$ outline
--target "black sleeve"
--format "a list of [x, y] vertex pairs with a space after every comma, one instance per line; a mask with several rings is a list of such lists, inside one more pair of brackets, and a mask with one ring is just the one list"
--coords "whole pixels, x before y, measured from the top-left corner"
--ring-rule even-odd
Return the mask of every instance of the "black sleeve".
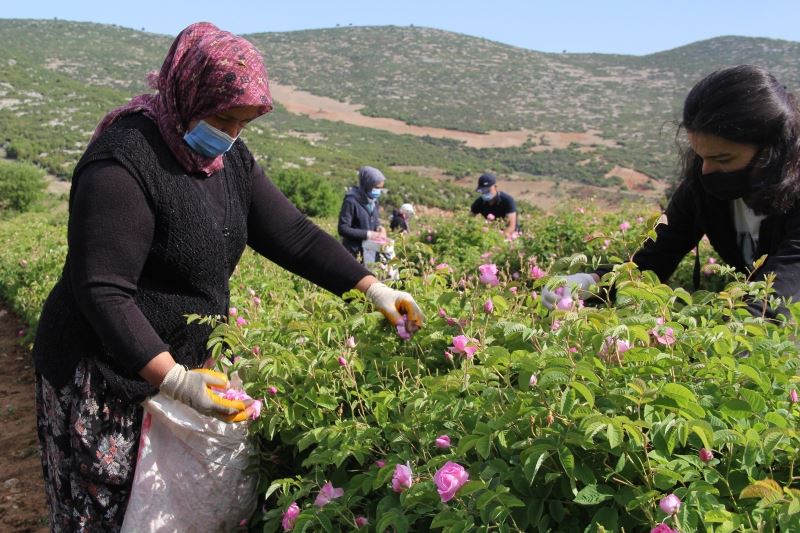
[[506, 195], [507, 203], [507, 210], [506, 214], [516, 213], [516, 207], [515, 200], [510, 195]]
[[260, 166], [253, 160], [253, 191], [248, 221], [248, 243], [255, 251], [279, 265], [327, 290], [340, 295], [353, 288], [363, 277], [372, 274], [352, 257], [343, 246], [330, 235], [307, 219], [280, 191], [265, 175]]
[[90, 164], [82, 171], [72, 196], [68, 235], [71, 286], [79, 308], [100, 338], [108, 352], [126, 368], [136, 373], [158, 354], [169, 349], [135, 303], [134, 299], [140, 274], [148, 256], [154, 232], [155, 218], [145, 194], [136, 179], [120, 165], [111, 159]]
[[338, 231], [339, 235], [355, 240], [363, 241], [367, 239], [368, 229], [356, 228], [352, 227], [356, 206], [353, 201], [351, 201], [347, 198], [345, 198], [340, 211], [338, 225]]
[[[633, 257], [633, 261], [641, 271], [649, 270], [654, 271], [662, 282], [666, 281], [673, 273], [682, 259], [692, 248], [696, 246], [702, 236], [702, 228], [696, 224], [697, 209], [690, 181], [684, 179], [674, 193], [666, 209], [667, 224], [659, 224], [656, 229], [657, 239], [654, 241], [649, 238]], [[596, 273], [601, 276], [612, 269], [607, 267], [596, 270]]]
[[478, 214], [480, 213], [479, 202], [480, 202], [484, 201], [480, 198], [477, 198], [472, 204], [470, 210], [472, 214]]
[[[785, 236], [780, 242], [776, 251], [768, 256], [766, 260], [754, 275], [752, 279], [757, 280], [763, 279], [767, 273], [774, 272], [776, 276], [774, 284], [774, 288], [777, 294], [794, 302], [800, 301], [800, 208], [788, 216], [785, 223]], [[747, 303], [752, 315], [761, 316], [763, 308], [763, 302], [755, 300]], [[772, 318], [778, 313], [790, 315], [784, 307], [777, 309], [767, 309], [766, 316]]]

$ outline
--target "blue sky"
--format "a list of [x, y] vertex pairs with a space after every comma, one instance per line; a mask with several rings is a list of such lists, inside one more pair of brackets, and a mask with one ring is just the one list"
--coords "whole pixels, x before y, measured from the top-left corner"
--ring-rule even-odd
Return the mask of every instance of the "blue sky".
[[198, 0], [136, 0], [132, 2], [64, 0], [24, 0], [3, 3], [2, 18], [52, 18], [109, 23], [175, 36], [186, 25], [201, 20], [210, 21], [227, 30], [240, 34], [257, 32], [284, 31], [352, 25], [414, 25], [432, 27], [485, 38], [543, 52], [593, 52], [643, 55], [722, 35], [740, 35], [800, 41], [800, 0], [569, 0], [459, 0], [368, 0], [265, 0], [249, 2]]

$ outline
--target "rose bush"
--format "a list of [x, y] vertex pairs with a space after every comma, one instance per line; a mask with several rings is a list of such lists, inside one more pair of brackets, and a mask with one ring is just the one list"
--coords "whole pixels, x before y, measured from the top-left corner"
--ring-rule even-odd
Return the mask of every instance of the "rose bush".
[[[247, 253], [231, 281], [233, 317], [190, 317], [215, 324], [209, 346], [219, 366], [242, 377], [247, 394], [263, 402], [261, 417], [251, 422], [262, 507], [247, 526], [255, 530], [334, 531], [365, 527], [375, 531], [472, 530], [524, 531], [573, 530], [790, 531], [800, 528], [800, 494], [797, 477], [800, 370], [795, 322], [770, 322], [746, 313], [744, 299], [769, 292], [770, 281], [748, 282], [716, 264], [712, 282], [721, 284], [722, 292], [688, 292], [624, 263], [649, 229], [630, 214], [592, 221], [589, 215], [571, 214], [549, 221], [567, 233], [559, 242], [544, 221], [525, 221], [526, 235], [507, 243], [498, 232], [499, 225], [458, 218], [432, 226], [430, 245], [421, 236], [398, 240], [396, 264], [401, 278], [393, 284], [412, 293], [429, 317], [426, 327], [406, 342], [357, 292], [343, 301]], [[600, 285], [617, 284], [617, 298], [548, 312], [536, 294], [557, 275], [591, 269], [596, 262], [615, 257], [623, 261]], [[27, 228], [0, 227], [9, 254], [0, 260], [3, 287], [21, 288], [20, 278], [54, 280], [57, 272], [30, 273], [59, 246], [44, 239], [23, 249], [7, 236], [41, 228], [36, 222]], [[435, 476], [447, 463], [460, 465], [469, 476], [445, 503]], [[479, 265], [496, 264], [498, 285], [480, 283]], [[658, 503], [671, 494], [682, 504], [668, 517]], [[690, 280], [692, 258], [686, 258], [675, 279]], [[313, 505], [320, 494], [331, 494], [323, 506]], [[627, 219], [632, 226], [623, 232], [618, 226]], [[449, 448], [436, 444], [447, 435]]]

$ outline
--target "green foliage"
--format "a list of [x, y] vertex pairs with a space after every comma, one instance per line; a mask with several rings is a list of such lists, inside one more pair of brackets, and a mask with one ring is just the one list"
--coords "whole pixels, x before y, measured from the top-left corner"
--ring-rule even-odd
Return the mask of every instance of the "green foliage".
[[272, 176], [273, 181], [297, 208], [308, 216], [319, 217], [333, 216], [338, 213], [341, 202], [341, 196], [329, 182], [309, 172], [291, 169], [276, 172]]
[[[800, 491], [795, 473], [800, 452], [800, 404], [791, 402], [790, 391], [800, 388], [800, 369], [796, 323], [766, 321], [745, 311], [745, 298], [763, 298], [771, 292], [771, 280], [749, 282], [722, 266], [705, 264], [704, 290], [691, 293], [677, 285], [669, 286], [625, 262], [648, 234], [654, 222], [634, 210], [601, 216], [569, 208], [560, 214], [527, 219], [525, 235], [510, 241], [501, 237], [500, 224], [465, 215], [446, 219], [414, 218], [416, 233], [398, 237], [394, 263], [401, 280], [389, 283], [412, 293], [427, 315], [426, 327], [405, 343], [358, 292], [343, 301], [249, 252], [244, 255], [231, 281], [232, 304], [246, 323], [217, 323], [208, 345], [222, 369], [238, 372], [251, 396], [265, 399], [265, 409], [249, 429], [257, 452], [253, 465], [265, 506], [250, 523], [265, 531], [279, 531], [282, 511], [294, 500], [302, 509], [295, 530], [350, 530], [356, 516], [365, 515], [377, 530], [498, 531], [646, 530], [667, 517], [658, 508], [658, 499], [674, 492], [684, 503], [669, 523], [681, 531], [795, 531], [800, 524]], [[43, 299], [59, 274], [66, 251], [64, 214], [26, 213], [0, 223], [0, 286], [3, 298], [34, 328]], [[619, 265], [602, 282], [617, 285], [617, 300], [550, 312], [542, 306], [536, 293], [565, 273], [616, 259]], [[470, 479], [450, 502], [440, 501], [432, 476], [448, 460], [464, 466]], [[390, 489], [395, 465], [409, 463], [415, 475], [412, 487], [399, 494]], [[312, 503], [318, 489], [328, 480], [346, 493], [319, 510]], [[485, 287], [478, 279], [478, 266], [489, 261], [498, 265], [498, 285]], [[454, 338], [464, 334], [478, 349], [473, 359], [456, 353]], [[675, 279], [687, 279], [693, 264], [687, 257]], [[436, 448], [434, 439], [445, 434], [452, 440], [449, 448]], [[698, 457], [700, 447], [714, 451], [708, 463]], [[618, 339], [631, 347], [626, 351], [611, 348]], [[529, 269], [534, 263], [546, 273], [543, 278]], [[488, 314], [483, 305], [491, 298], [494, 309]]]
[[24, 212], [30, 209], [37, 201], [41, 200], [43, 191], [46, 185], [44, 178], [44, 171], [30, 164], [0, 160], [0, 210], [11, 210], [19, 212]]

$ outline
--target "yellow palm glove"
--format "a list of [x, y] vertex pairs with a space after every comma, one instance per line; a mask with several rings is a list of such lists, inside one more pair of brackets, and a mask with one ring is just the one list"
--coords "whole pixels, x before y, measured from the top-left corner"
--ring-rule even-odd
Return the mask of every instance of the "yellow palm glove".
[[366, 290], [366, 296], [385, 317], [395, 326], [403, 322], [403, 315], [405, 315], [406, 322], [405, 326], [407, 331], [412, 334], [424, 325], [424, 315], [413, 298], [409, 293], [393, 289], [380, 282], [375, 282]]
[[212, 416], [228, 422], [232, 421], [246, 409], [245, 403], [239, 400], [228, 400], [215, 393], [211, 388], [216, 388], [224, 390], [228, 388], [228, 379], [223, 373], [206, 369], [197, 369], [189, 371], [181, 365], [176, 364], [165, 376], [159, 388], [164, 394], [193, 408], [202, 414]]

